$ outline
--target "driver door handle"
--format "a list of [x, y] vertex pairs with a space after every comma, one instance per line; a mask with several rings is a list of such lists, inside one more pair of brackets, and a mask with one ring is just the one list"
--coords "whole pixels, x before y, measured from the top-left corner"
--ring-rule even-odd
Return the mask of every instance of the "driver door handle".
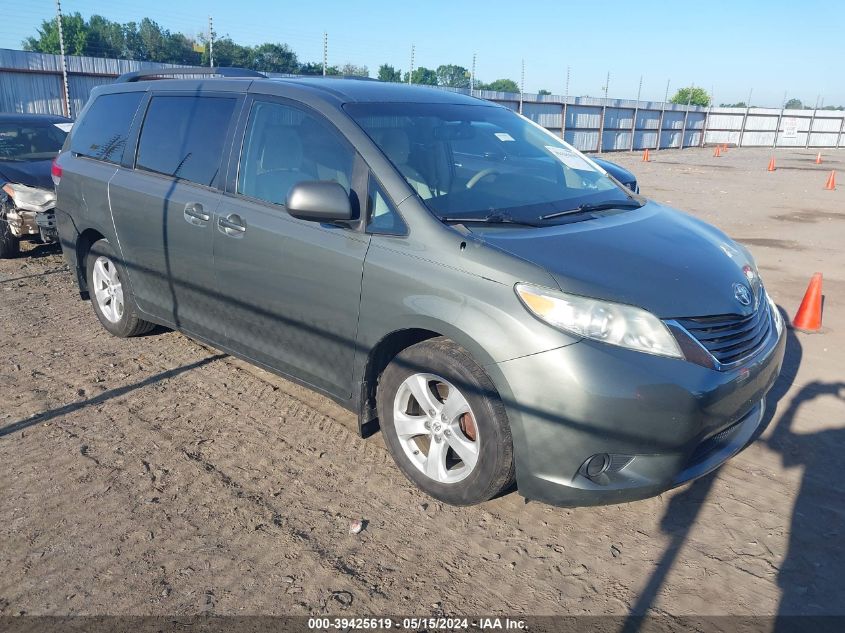
[[246, 230], [246, 223], [238, 214], [230, 214], [226, 216], [220, 216], [218, 219], [218, 227], [223, 234], [233, 237], [241, 237]]

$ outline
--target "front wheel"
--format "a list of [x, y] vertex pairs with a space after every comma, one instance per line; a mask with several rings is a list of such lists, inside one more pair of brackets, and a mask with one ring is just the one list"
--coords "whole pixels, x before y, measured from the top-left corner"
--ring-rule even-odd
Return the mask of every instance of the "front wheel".
[[464, 349], [446, 338], [436, 338], [415, 345], [401, 352], [386, 368], [379, 381], [377, 396], [378, 414], [388, 447], [396, 463], [408, 478], [429, 495], [452, 505], [470, 505], [490, 499], [510, 485], [514, 477], [512, 438], [504, 407], [488, 376]]
[[5, 218], [0, 217], [0, 259], [7, 259], [17, 257], [20, 251], [20, 241], [18, 237], [14, 235], [8, 222]]
[[137, 336], [148, 332], [154, 328], [154, 324], [141, 319], [138, 313], [132, 293], [126, 282], [127, 278], [125, 269], [107, 240], [103, 239], [96, 242], [91, 248], [86, 259], [87, 284], [91, 301], [98, 319], [106, 330], [118, 337], [128, 337]]

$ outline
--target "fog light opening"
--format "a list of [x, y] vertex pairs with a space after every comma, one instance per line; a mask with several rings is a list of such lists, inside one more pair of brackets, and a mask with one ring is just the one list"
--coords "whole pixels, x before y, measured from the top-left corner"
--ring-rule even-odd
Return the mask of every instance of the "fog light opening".
[[589, 458], [585, 466], [585, 473], [590, 479], [594, 479], [605, 472], [606, 472], [610, 465], [611, 461], [610, 456], [605, 453], [601, 454], [597, 454]]

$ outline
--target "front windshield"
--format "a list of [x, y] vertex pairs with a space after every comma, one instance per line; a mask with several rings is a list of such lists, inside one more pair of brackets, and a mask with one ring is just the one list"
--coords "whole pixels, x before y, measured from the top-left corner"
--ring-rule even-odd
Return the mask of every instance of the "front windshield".
[[506, 217], [515, 221], [534, 222], [547, 216], [574, 210], [584, 205], [603, 205], [618, 201], [631, 207], [632, 197], [591, 161], [560, 139], [505, 108], [489, 105], [419, 104], [395, 103], [356, 103], [346, 105], [346, 110], [376, 143], [433, 213], [442, 219]]
[[0, 160], [26, 161], [49, 160], [57, 155], [61, 148], [67, 135], [67, 131], [59, 128], [55, 123], [40, 122], [0, 122]]

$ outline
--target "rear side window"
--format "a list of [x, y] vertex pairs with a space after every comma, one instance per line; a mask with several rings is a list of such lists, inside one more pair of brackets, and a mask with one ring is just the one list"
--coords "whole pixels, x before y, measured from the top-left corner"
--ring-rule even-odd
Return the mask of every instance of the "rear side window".
[[169, 96], [154, 96], [151, 100], [143, 125], [139, 142], [136, 167], [207, 186], [212, 185], [220, 167], [222, 150], [236, 101], [232, 98], [219, 97]]
[[96, 98], [83, 119], [74, 126], [70, 146], [72, 152], [79, 155], [112, 163], [120, 163], [133, 117], [144, 95], [141, 91], [102, 95]]

